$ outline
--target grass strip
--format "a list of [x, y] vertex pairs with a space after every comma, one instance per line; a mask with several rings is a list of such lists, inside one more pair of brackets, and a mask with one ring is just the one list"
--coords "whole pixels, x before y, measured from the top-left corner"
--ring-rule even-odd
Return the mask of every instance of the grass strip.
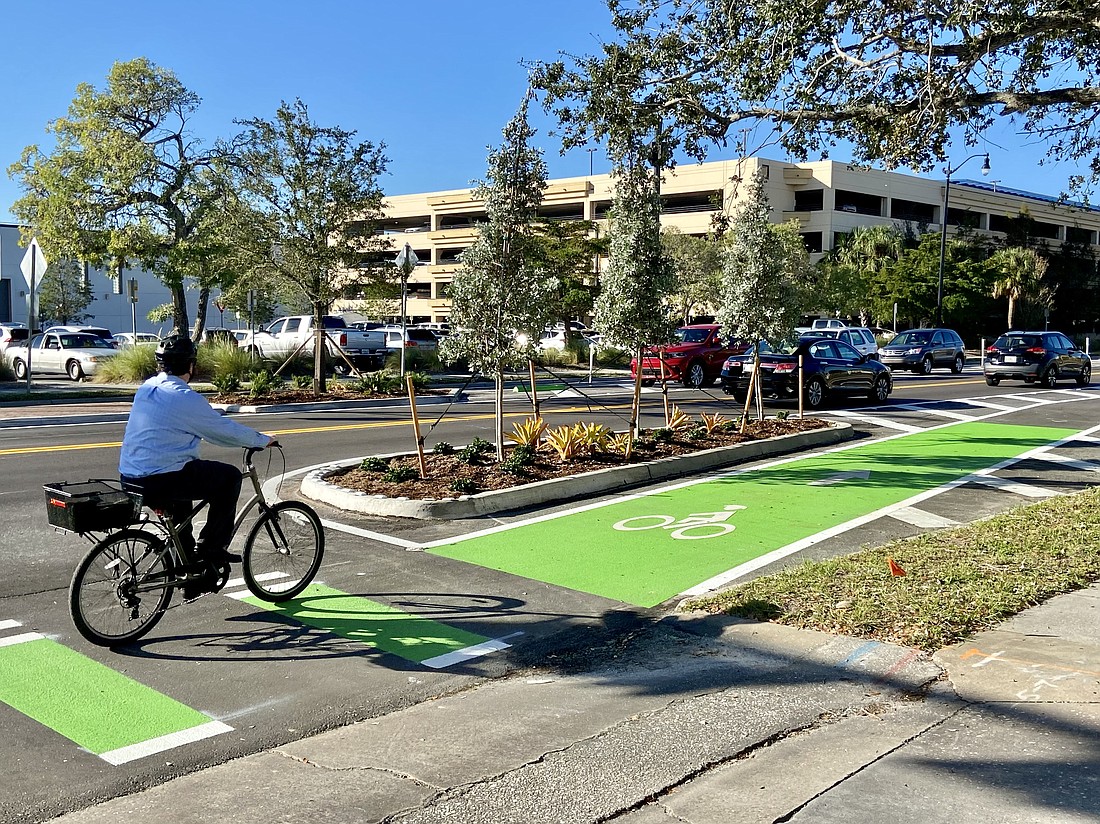
[[[1100, 579], [1100, 487], [1019, 507], [980, 522], [909, 538], [824, 561], [809, 561], [716, 594], [684, 603], [683, 609], [725, 614], [882, 641], [933, 651], [956, 643], [1050, 597], [1082, 588]], [[892, 574], [888, 559], [893, 559], [906, 573], [903, 577]]]

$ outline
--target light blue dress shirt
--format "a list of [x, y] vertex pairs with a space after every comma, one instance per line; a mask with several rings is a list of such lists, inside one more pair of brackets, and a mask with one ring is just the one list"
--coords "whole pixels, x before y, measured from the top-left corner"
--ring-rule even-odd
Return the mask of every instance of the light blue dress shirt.
[[125, 430], [119, 465], [120, 475], [136, 478], [180, 470], [187, 463], [199, 457], [201, 439], [217, 445], [262, 448], [269, 444], [269, 437], [219, 414], [204, 398], [177, 376], [159, 373], [142, 384], [137, 392]]

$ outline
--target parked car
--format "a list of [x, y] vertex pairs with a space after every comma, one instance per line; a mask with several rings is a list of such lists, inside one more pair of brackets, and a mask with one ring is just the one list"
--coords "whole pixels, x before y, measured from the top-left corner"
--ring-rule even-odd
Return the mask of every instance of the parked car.
[[[421, 351], [437, 351], [439, 339], [429, 330], [409, 326], [405, 328], [404, 345], [407, 349], [415, 349]], [[391, 350], [399, 350], [402, 345], [402, 328], [398, 325], [382, 326], [378, 331], [384, 332], [386, 336], [386, 347]]]
[[28, 372], [28, 361], [31, 374], [59, 373], [65, 374], [74, 381], [78, 381], [97, 372], [100, 364], [118, 354], [118, 350], [106, 340], [96, 335], [77, 332], [48, 332], [35, 336], [28, 347], [13, 348], [9, 361], [18, 380], [25, 378]]
[[116, 346], [122, 348], [137, 345], [156, 345], [161, 339], [157, 334], [140, 332], [139, 333], [127, 332], [120, 332], [113, 336]]
[[451, 328], [449, 322], [430, 322], [417, 324], [415, 328], [426, 329], [431, 331], [439, 338], [445, 337], [451, 333]]
[[[831, 338], [803, 336], [795, 346], [779, 346], [774, 348], [765, 341], [761, 344], [760, 365], [761, 388], [763, 396], [786, 400], [797, 398], [799, 382], [799, 355], [802, 359], [804, 403], [809, 409], [818, 409], [833, 395], [862, 395], [878, 403], [886, 402], [892, 390], [892, 377], [889, 369], [880, 363], [858, 352], [850, 344]], [[723, 391], [742, 403], [746, 400], [756, 351], [751, 346], [745, 353], [726, 359], [721, 375]]]
[[907, 330], [897, 335], [885, 346], [879, 349], [879, 360], [892, 369], [906, 369], [921, 374], [929, 375], [934, 367], [949, 367], [954, 374], [962, 373], [965, 362], [965, 353], [963, 341], [957, 333], [950, 329], [929, 328]]
[[[240, 344], [234, 330], [222, 327], [204, 327], [198, 343], [223, 343]], [[194, 338], [194, 330], [192, 329], [189, 334]]]
[[28, 339], [30, 335], [30, 329], [24, 324], [16, 322], [9, 322], [0, 325], [0, 353], [6, 351], [8, 347], [17, 341], [24, 341]]
[[[679, 380], [686, 386], [698, 388], [710, 385], [719, 378], [724, 363], [729, 356], [744, 352], [750, 344], [749, 340], [742, 338], [724, 338], [717, 324], [697, 324], [682, 327], [676, 330], [674, 341], [665, 347], [648, 348], [643, 354], [641, 365], [642, 385], [652, 385], [657, 379]], [[637, 376], [637, 358], [633, 358], [630, 365], [632, 378]], [[662, 371], [662, 348], [664, 366]]]
[[102, 327], [81, 325], [55, 325], [45, 329], [43, 333], [81, 333], [94, 335], [107, 341], [114, 348], [118, 347], [110, 330]]
[[1091, 361], [1089, 355], [1079, 348], [1065, 335], [1059, 332], [1039, 331], [1027, 332], [1011, 331], [1003, 334], [987, 349], [983, 371], [988, 385], [997, 386], [1002, 379], [1022, 380], [1027, 383], [1038, 382], [1048, 388], [1053, 388], [1060, 379], [1073, 378], [1079, 386], [1087, 386], [1091, 380]]
[[804, 336], [811, 337], [825, 337], [839, 340], [850, 345], [862, 354], [874, 359], [878, 359], [878, 343], [870, 329], [865, 327], [832, 327], [814, 329]]

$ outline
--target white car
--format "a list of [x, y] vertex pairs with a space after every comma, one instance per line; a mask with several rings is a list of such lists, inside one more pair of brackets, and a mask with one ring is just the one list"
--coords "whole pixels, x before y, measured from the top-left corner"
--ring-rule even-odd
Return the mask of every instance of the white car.
[[75, 382], [96, 373], [103, 362], [117, 355], [118, 351], [110, 342], [96, 335], [84, 332], [48, 332], [35, 336], [30, 342], [30, 347], [13, 347], [8, 354], [16, 379], [25, 379], [28, 373], [28, 357], [30, 370], [34, 375], [54, 373], [65, 374]]
[[878, 346], [876, 338], [869, 328], [863, 327], [841, 327], [839, 328], [816, 328], [806, 333], [803, 333], [803, 337], [825, 337], [840, 340], [852, 346], [862, 355], [875, 360], [879, 360]]
[[118, 347], [127, 347], [137, 345], [155, 345], [160, 342], [161, 338], [153, 333], [143, 333], [122, 332], [114, 334], [113, 339]]

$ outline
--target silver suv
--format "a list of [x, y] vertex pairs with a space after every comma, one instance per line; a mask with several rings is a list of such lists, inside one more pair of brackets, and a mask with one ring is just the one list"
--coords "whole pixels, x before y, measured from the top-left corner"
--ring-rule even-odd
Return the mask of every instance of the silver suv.
[[890, 340], [879, 352], [881, 361], [892, 369], [907, 369], [923, 375], [930, 374], [934, 367], [949, 367], [954, 374], [961, 374], [965, 364], [965, 352], [963, 342], [958, 334], [952, 330], [940, 328], [928, 328], [926, 329], [913, 329], [902, 332]]

